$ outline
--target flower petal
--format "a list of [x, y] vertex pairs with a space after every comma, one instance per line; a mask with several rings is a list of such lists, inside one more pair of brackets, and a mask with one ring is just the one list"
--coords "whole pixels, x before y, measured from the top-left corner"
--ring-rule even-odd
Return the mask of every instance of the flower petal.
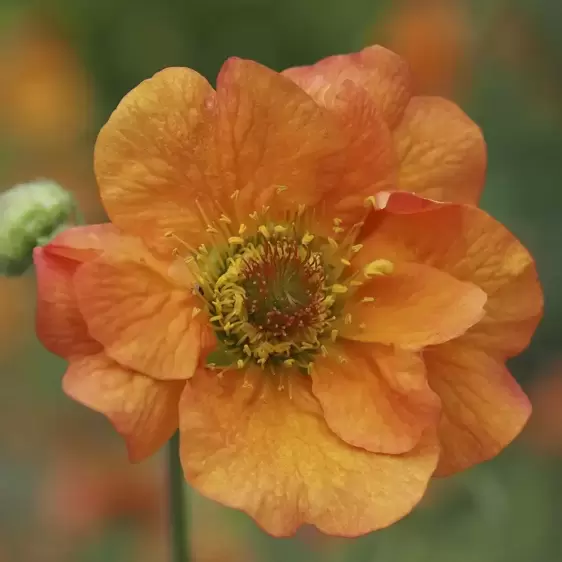
[[493, 457], [505, 447], [520, 433], [531, 413], [531, 406], [527, 397], [502, 363], [485, 352], [458, 341], [427, 350], [424, 354], [430, 385], [441, 399], [443, 411], [439, 429], [439, 437], [442, 449], [438, 472], [442, 476], [454, 473]]
[[102, 353], [72, 361], [63, 379], [63, 390], [73, 399], [105, 415], [125, 439], [127, 444], [130, 460], [135, 463], [155, 453], [172, 435], [178, 426], [178, 402], [185, 383], [181, 381], [161, 382], [123, 368]]
[[340, 349], [333, 351], [328, 358], [317, 357], [312, 373], [313, 391], [322, 406], [327, 424], [338, 436], [351, 445], [375, 452], [393, 454], [403, 453], [415, 447], [428, 427], [436, 425], [439, 414], [439, 400], [428, 385], [423, 361], [419, 355], [405, 351], [376, 345], [356, 344], [347, 341]]
[[364, 89], [350, 81], [346, 81], [338, 88], [333, 100], [325, 99], [326, 107], [338, 114], [340, 125], [340, 135], [345, 141], [344, 147], [334, 158], [334, 166], [338, 168], [337, 176], [333, 181], [332, 188], [323, 199], [321, 210], [325, 209], [331, 218], [336, 216], [345, 223], [353, 224], [362, 220], [365, 214], [365, 199], [378, 192], [396, 189], [398, 164], [396, 157], [391, 133], [382, 115]]
[[287, 209], [295, 210], [299, 204], [311, 205], [317, 202], [323, 190], [328, 188], [330, 182], [323, 181], [331, 169], [331, 158], [342, 144], [335, 119], [289, 79], [253, 61], [231, 58], [223, 65], [217, 80], [217, 105], [218, 109], [217, 142], [222, 173], [221, 180], [229, 194], [236, 194], [236, 207], [240, 215], [249, 214], [265, 205], [271, 205], [272, 211], [281, 214]]
[[341, 88], [346, 81], [351, 81], [365, 90], [385, 119], [389, 127], [393, 128], [399, 122], [411, 96], [411, 78], [407, 63], [399, 56], [380, 46], [372, 46], [354, 54], [332, 56], [322, 60], [314, 65], [292, 68], [283, 72], [312, 96], [320, 105]]
[[79, 306], [92, 336], [104, 345], [106, 353], [121, 364], [156, 379], [186, 379], [192, 376], [200, 357], [202, 330], [199, 321], [193, 319], [198, 311], [196, 298], [188, 287], [176, 286], [158, 271], [147, 267], [146, 262], [135, 263], [133, 255], [128, 259], [111, 259], [103, 257], [83, 265], [77, 272], [74, 279]]
[[486, 166], [486, 148], [481, 131], [477, 125], [453, 103], [440, 98], [428, 97], [413, 97], [410, 102], [399, 125], [394, 132], [395, 144], [400, 165], [398, 184], [400, 190], [413, 192], [431, 199], [455, 202], [477, 203], [484, 185]]
[[303, 523], [313, 524], [326, 533], [348, 536], [354, 536], [387, 526], [406, 515], [421, 498], [436, 464], [438, 453], [432, 434], [427, 434], [415, 449], [403, 455], [382, 455], [349, 446], [330, 431], [324, 421], [318, 404], [311, 394], [309, 378], [296, 372], [291, 374], [284, 389], [279, 391], [278, 383], [266, 378], [261, 370], [244, 374], [237, 371], [226, 373], [221, 379], [213, 373], [198, 373], [183, 394], [180, 407], [181, 457], [187, 479], [200, 492], [229, 506], [247, 511], [269, 533], [278, 536], [291, 534]]
[[204, 241], [205, 232], [194, 201], [210, 202], [219, 198], [221, 193], [216, 169], [214, 135], [215, 96], [212, 88], [203, 76], [192, 70], [183, 68], [168, 68], [147, 79], [126, 95], [100, 132], [95, 149], [95, 169], [103, 203], [112, 222], [129, 233], [142, 237], [154, 247], [169, 254], [171, 241], [164, 236], [172, 230], [179, 238], [195, 246]]
[[73, 281], [73, 277], [80, 263], [56, 254], [47, 246], [36, 248], [34, 252], [34, 260], [37, 276], [37, 301], [36, 330], [39, 338], [43, 344], [49, 351], [67, 359], [99, 352], [103, 347], [91, 337], [77, 304]]
[[346, 306], [344, 314], [351, 314], [351, 323], [343, 325], [341, 332], [342, 337], [359, 341], [398, 345], [405, 349], [414, 350], [444, 342], [459, 336], [481, 319], [484, 313], [486, 294], [474, 284], [460, 281], [448, 274], [429, 266], [413, 263], [396, 263], [392, 274], [373, 277], [366, 285], [361, 287]]
[[533, 258], [515, 237], [502, 225], [483, 211], [472, 206], [464, 205], [430, 203], [422, 212], [412, 212], [415, 205], [411, 205], [405, 200], [415, 198], [412, 194], [406, 198], [401, 194], [389, 194], [388, 205], [382, 210], [370, 214], [370, 234], [362, 240], [364, 247], [355, 259], [358, 267], [376, 259], [385, 259], [424, 263], [446, 272], [460, 280], [473, 283], [485, 291], [488, 296], [485, 318], [464, 335], [476, 346], [509, 356], [516, 355], [527, 346], [542, 315], [543, 298]]

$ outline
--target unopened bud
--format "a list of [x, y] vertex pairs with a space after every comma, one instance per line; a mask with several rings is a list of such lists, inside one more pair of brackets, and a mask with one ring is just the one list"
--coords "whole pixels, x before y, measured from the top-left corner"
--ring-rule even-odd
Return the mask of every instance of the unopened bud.
[[50, 241], [55, 235], [69, 226], [69, 221], [74, 218], [76, 207], [72, 195], [56, 183], [49, 180], [39, 180], [32, 182], [18, 185], [0, 194], [0, 275], [9, 276], [17, 276], [23, 274], [32, 263], [32, 255], [34, 248]]

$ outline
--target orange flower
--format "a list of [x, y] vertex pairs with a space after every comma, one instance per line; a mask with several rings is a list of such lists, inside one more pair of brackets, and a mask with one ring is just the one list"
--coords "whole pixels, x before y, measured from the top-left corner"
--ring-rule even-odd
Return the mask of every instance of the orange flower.
[[411, 68], [416, 90], [425, 94], [451, 94], [456, 90], [459, 80], [464, 80], [469, 69], [470, 41], [470, 22], [465, 3], [454, 0], [404, 0], [396, 3], [382, 30], [377, 29], [378, 35], [383, 34], [386, 38], [386, 44], [408, 62]]
[[378, 46], [353, 55], [334, 57], [280, 74], [248, 60], [229, 59], [220, 72], [216, 91], [194, 70], [175, 68], [164, 70], [128, 93], [100, 133], [94, 161], [102, 199], [113, 225], [69, 230], [37, 254], [40, 296], [38, 332], [50, 349], [71, 359], [63, 387], [75, 398], [107, 414], [126, 437], [136, 459], [150, 453], [174, 431], [178, 396], [182, 462], [187, 480], [204, 495], [249, 513], [272, 535], [287, 535], [306, 522], [329, 534], [353, 536], [392, 524], [419, 502], [433, 473], [451, 474], [495, 455], [519, 433], [530, 412], [528, 400], [504, 367], [504, 360], [527, 346], [542, 311], [541, 292], [531, 256], [505, 228], [476, 207], [484, 179], [485, 147], [478, 127], [453, 104], [438, 98], [412, 97], [408, 70], [401, 58]]

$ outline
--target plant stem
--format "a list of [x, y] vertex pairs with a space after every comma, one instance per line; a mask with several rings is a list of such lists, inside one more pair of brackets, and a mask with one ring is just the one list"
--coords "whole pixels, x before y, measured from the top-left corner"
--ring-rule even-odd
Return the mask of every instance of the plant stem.
[[171, 562], [190, 562], [189, 554], [188, 511], [188, 507], [184, 491], [184, 479], [179, 454], [179, 432], [176, 432], [171, 439], [168, 446], [168, 483], [170, 530]]

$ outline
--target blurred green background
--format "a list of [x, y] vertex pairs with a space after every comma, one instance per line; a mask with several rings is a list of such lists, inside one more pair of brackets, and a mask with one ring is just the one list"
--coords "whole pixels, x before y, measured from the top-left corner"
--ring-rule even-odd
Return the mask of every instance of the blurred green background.
[[[562, 324], [562, 218], [562, 3], [558, 0], [282, 0], [40, 0], [0, 0], [0, 189], [39, 177], [51, 177], [75, 193], [89, 222], [103, 221], [92, 172], [92, 151], [96, 133], [123, 95], [142, 80], [165, 66], [191, 66], [213, 80], [222, 62], [231, 54], [254, 59], [276, 69], [311, 62], [328, 55], [353, 51], [376, 42], [391, 47], [411, 62], [419, 92], [452, 97], [482, 126], [489, 145], [489, 175], [483, 206], [516, 233], [535, 254], [546, 293], [546, 315], [530, 349], [510, 365], [533, 399], [535, 415], [521, 439], [497, 459], [449, 480], [436, 482], [414, 514], [389, 529], [355, 540], [331, 539], [305, 527], [292, 539], [274, 540], [262, 534], [248, 518], [191, 494], [192, 548], [197, 562], [316, 562], [562, 562], [562, 360], [559, 341]], [[42, 349], [34, 335], [34, 279], [32, 273], [20, 279], [0, 279], [0, 562], [165, 562], [168, 557], [162, 457], [136, 466], [128, 465], [124, 447], [104, 419], [67, 400], [59, 386], [65, 364]]]

